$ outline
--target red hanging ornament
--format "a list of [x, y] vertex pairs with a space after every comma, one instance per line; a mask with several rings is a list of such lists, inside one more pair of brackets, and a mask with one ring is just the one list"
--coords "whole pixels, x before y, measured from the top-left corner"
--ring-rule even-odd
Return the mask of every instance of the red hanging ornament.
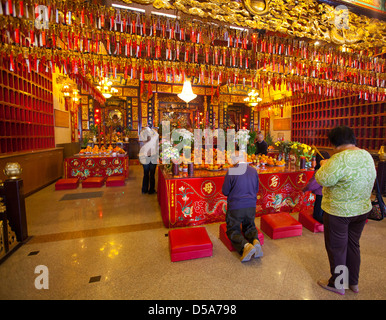
[[22, 18], [24, 15], [24, 3], [23, 1], [19, 1], [19, 18]]
[[150, 80], [148, 82], [148, 89], [147, 100], [149, 100], [152, 94], [152, 88]]

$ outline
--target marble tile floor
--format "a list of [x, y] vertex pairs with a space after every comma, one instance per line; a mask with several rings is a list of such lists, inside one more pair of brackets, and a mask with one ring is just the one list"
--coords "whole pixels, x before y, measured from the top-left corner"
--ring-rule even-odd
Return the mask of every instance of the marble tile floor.
[[[316, 280], [329, 277], [329, 267], [322, 233], [314, 234], [303, 227], [303, 236], [276, 240], [265, 236], [264, 257], [242, 264], [237, 253], [229, 251], [219, 239], [219, 222], [205, 226], [213, 243], [213, 257], [171, 263], [169, 255], [167, 229], [163, 225], [156, 195], [141, 195], [142, 166], [132, 166], [129, 179], [125, 187], [103, 187], [99, 189], [83, 189], [55, 191], [53, 184], [26, 198], [28, 229], [31, 240], [22, 246], [0, 265], [0, 300], [14, 299], [75, 300], [81, 299], [198, 300], [242, 300], [382, 300], [386, 298], [386, 248], [384, 241], [386, 234], [386, 222], [369, 221], [364, 230], [361, 241], [362, 262], [359, 287], [361, 293], [355, 294], [349, 290], [342, 296], [326, 291], [318, 286]], [[46, 266], [49, 273], [48, 289], [36, 289], [35, 280], [38, 276], [34, 269], [40, 265]], [[85, 199], [63, 200], [63, 195], [102, 191], [102, 196]], [[256, 218], [256, 224], [260, 227], [260, 218]]]

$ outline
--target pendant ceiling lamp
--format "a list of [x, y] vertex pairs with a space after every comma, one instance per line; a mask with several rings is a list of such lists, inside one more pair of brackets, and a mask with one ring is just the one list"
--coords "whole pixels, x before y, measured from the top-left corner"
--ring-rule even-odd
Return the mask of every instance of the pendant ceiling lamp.
[[189, 102], [197, 97], [197, 95], [193, 93], [191, 84], [190, 80], [186, 80], [183, 85], [182, 93], [178, 94], [178, 97], [187, 103], [189, 103]]
[[106, 99], [109, 99], [113, 94], [118, 92], [118, 90], [112, 87], [112, 83], [108, 78], [104, 78], [99, 82], [99, 86], [97, 86], [97, 88], [102, 94]]
[[257, 106], [258, 103], [262, 101], [262, 98], [259, 97], [259, 93], [254, 89], [248, 93], [248, 97], [243, 100], [253, 107], [256, 106]]

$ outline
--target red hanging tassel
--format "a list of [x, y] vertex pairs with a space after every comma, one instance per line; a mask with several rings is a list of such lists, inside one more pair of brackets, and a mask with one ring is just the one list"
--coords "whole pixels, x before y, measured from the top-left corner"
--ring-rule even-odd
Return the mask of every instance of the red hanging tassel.
[[9, 59], [10, 59], [10, 71], [13, 71], [11, 72], [15, 71], [15, 67], [13, 55], [12, 51], [11, 51]]
[[19, 1], [19, 16], [21, 19], [24, 15], [24, 5], [23, 1]]
[[149, 100], [152, 94], [152, 88], [150, 80], [148, 82], [148, 91], [147, 100]]

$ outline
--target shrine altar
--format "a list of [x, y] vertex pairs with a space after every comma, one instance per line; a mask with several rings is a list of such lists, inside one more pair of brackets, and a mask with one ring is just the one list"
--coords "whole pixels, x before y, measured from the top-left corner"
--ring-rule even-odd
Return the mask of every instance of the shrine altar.
[[[225, 217], [227, 206], [227, 197], [222, 194], [222, 187], [227, 170], [216, 171], [200, 170], [195, 169], [193, 177], [181, 172], [179, 176], [174, 176], [161, 165], [158, 171], [158, 187], [157, 196], [161, 209], [161, 213], [164, 225], [168, 228], [191, 226], [225, 221]], [[302, 190], [313, 175], [314, 170], [300, 170], [294, 166], [287, 167], [269, 167], [258, 169], [259, 177], [259, 191], [257, 195], [257, 201], [256, 216], [277, 212], [299, 212], [302, 207], [312, 205], [315, 200], [313, 194], [309, 192], [305, 194]]]
[[73, 178], [78, 177], [81, 181], [89, 177], [99, 177], [122, 176], [128, 179], [129, 173], [129, 157], [126, 155], [119, 155], [115, 156], [105, 155], [81, 155], [77, 156], [69, 157], [64, 159], [64, 178]]

